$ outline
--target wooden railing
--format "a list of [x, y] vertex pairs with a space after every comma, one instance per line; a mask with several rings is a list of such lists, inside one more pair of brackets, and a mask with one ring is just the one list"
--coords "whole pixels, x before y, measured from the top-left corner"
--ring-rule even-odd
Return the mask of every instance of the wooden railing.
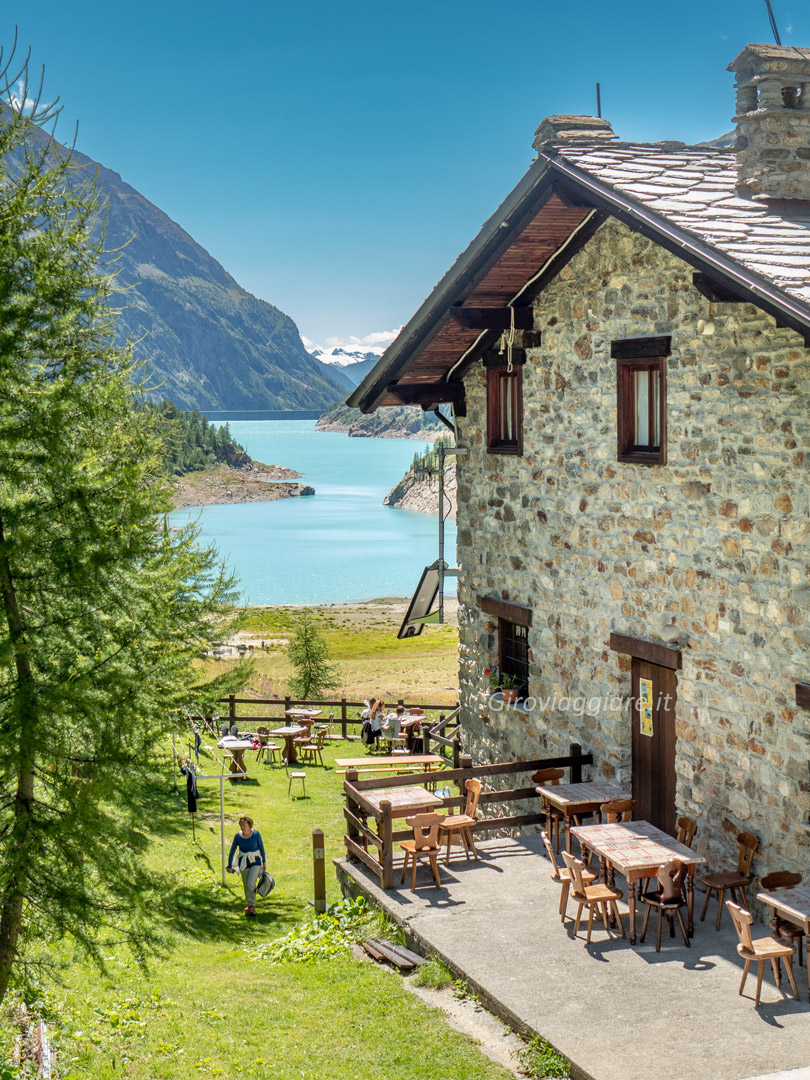
[[[463, 808], [466, 803], [466, 781], [471, 778], [483, 779], [535, 771], [546, 768], [568, 768], [570, 783], [582, 782], [582, 766], [593, 763], [592, 754], [583, 754], [579, 744], [571, 744], [569, 756], [525, 761], [507, 762], [473, 766], [470, 755], [461, 755], [460, 768], [436, 772], [374, 779], [360, 779], [356, 770], [348, 771], [344, 780], [346, 832], [344, 842], [349, 860], [363, 863], [379, 878], [383, 890], [394, 887], [394, 845], [399, 841], [412, 838], [412, 830], [398, 827], [398, 820], [413, 815], [412, 809], [391, 806], [388, 800], [381, 801], [379, 809], [368, 799], [367, 792], [436, 782], [438, 777], [444, 783], [455, 782], [460, 795], [445, 797], [434, 807], [437, 813], [454, 808]], [[538, 824], [545, 821], [545, 815], [538, 810], [534, 812], [477, 818], [475, 832], [508, 829]], [[508, 789], [482, 790], [479, 803], [481, 808], [529, 800], [541, 800], [535, 786]]]

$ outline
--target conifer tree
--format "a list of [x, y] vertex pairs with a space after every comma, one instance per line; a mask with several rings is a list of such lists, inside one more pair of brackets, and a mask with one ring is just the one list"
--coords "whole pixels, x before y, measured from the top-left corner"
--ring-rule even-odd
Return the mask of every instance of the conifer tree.
[[290, 696], [305, 700], [323, 696], [326, 692], [337, 688], [341, 677], [338, 668], [330, 662], [328, 645], [308, 609], [304, 609], [300, 617], [293, 637], [287, 649], [287, 655], [294, 669], [294, 674], [289, 683]]
[[31, 943], [67, 935], [99, 961], [110, 941], [128, 941], [139, 958], [155, 943], [157, 904], [150, 905], [152, 881], [138, 858], [151, 825], [133, 794], [133, 784], [149, 770], [173, 709], [190, 700], [219, 697], [216, 688], [201, 689], [192, 661], [224, 628], [232, 607], [232, 584], [213, 551], [198, 548], [193, 529], [171, 531], [163, 523], [170, 507], [151, 410], [135, 408], [137, 374], [130, 355], [115, 348], [108, 304], [114, 281], [105, 273], [93, 185], [41, 128], [55, 112], [30, 100], [24, 71], [12, 75], [0, 67], [0, 222], [0, 1001]]

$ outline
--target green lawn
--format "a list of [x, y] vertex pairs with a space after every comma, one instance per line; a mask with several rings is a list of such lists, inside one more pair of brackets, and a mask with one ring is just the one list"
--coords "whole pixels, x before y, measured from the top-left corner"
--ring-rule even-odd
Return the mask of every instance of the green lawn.
[[[170, 951], [145, 973], [113, 944], [106, 951], [108, 976], [101, 976], [83, 960], [75, 959], [63, 969], [61, 984], [51, 985], [45, 996], [59, 1051], [57, 1077], [101, 1080], [218, 1077], [337, 1080], [488, 1080], [509, 1075], [482, 1055], [472, 1041], [448, 1028], [440, 1013], [424, 1006], [401, 985], [401, 976], [348, 957], [306, 964], [250, 961], [249, 950], [289, 931], [312, 914], [307, 902], [312, 894], [311, 830], [317, 826], [325, 830], [329, 902], [339, 899], [331, 858], [341, 853], [342, 827], [341, 783], [333, 768], [334, 756], [357, 756], [361, 744], [332, 743], [325, 753], [326, 768], [307, 766], [307, 798], [288, 799], [284, 768], [254, 763], [255, 754], [247, 753], [251, 782], [225, 782], [226, 833], [229, 844], [242, 812], [252, 816], [265, 841], [269, 868], [278, 885], [267, 900], [258, 900], [258, 918], [246, 919], [240, 880], [230, 875], [225, 890], [220, 886], [219, 781], [202, 781], [196, 845], [192, 840], [184, 786], [175, 794], [169, 765], [164, 777], [143, 789], [143, 811], [153, 830], [149, 861], [166, 876], [166, 899], [157, 915], [170, 923]], [[218, 771], [210, 761], [204, 771]]]

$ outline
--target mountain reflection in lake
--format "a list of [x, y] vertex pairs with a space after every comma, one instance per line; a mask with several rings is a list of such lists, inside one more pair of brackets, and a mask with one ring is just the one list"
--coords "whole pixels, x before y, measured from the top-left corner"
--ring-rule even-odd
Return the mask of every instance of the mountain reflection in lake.
[[[258, 462], [288, 466], [302, 473], [301, 482], [314, 486], [316, 495], [268, 502], [188, 508], [171, 514], [172, 525], [200, 516], [202, 542], [213, 541], [240, 578], [243, 601], [252, 604], [306, 604], [346, 602], [385, 596], [411, 596], [425, 567], [438, 557], [438, 530], [436, 517], [382, 506], [382, 500], [409, 468], [415, 453], [426, 445], [416, 440], [353, 438], [341, 433], [315, 432], [315, 421], [234, 421], [228, 425], [232, 434]], [[446, 560], [455, 566], [455, 521], [446, 522]], [[447, 591], [455, 591], [455, 579], [448, 580]]]

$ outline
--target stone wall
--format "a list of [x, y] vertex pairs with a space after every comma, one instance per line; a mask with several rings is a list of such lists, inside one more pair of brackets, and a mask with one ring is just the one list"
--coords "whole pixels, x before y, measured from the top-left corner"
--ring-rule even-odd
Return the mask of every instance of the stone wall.
[[[810, 678], [810, 574], [807, 557], [810, 528], [810, 356], [800, 338], [751, 305], [714, 304], [715, 335], [699, 336], [696, 320], [710, 318], [709, 304], [692, 286], [693, 268], [611, 219], [535, 301], [535, 327], [542, 331], [542, 347], [529, 352], [524, 372], [524, 453], [520, 458], [486, 453], [485, 376], [479, 365], [466, 375], [467, 417], [458, 420], [459, 443], [471, 452], [459, 468], [460, 662], [464, 723], [477, 759], [553, 755], [577, 741], [595, 754], [594, 774], [630, 782], [630, 658], [608, 650], [611, 630], [655, 640], [662, 625], [672, 619], [690, 635], [678, 676], [676, 732], [677, 807], [700, 822], [699, 847], [713, 865], [727, 865], [738, 828], [755, 831], [763, 843], [755, 869], [806, 869], [810, 852], [810, 773], [810, 712], [796, 709], [794, 683]], [[615, 338], [672, 335], [672, 353], [667, 362], [667, 465], [651, 467], [617, 462], [616, 365], [609, 352]], [[495, 710], [483, 671], [497, 663], [497, 626], [476, 605], [481, 594], [531, 607], [529, 694], [550, 702], [529, 712]]]

